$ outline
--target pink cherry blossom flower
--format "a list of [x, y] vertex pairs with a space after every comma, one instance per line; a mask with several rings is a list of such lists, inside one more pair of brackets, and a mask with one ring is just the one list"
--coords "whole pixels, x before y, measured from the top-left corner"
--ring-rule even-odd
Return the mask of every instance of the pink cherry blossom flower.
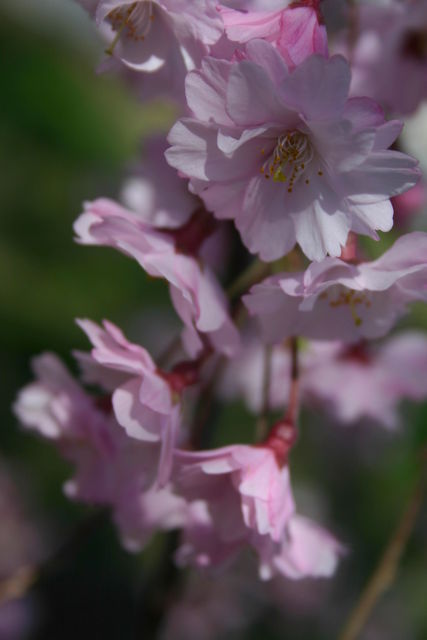
[[99, 0], [95, 13], [96, 22], [110, 44], [107, 50], [132, 69], [152, 73], [167, 65], [180, 69], [183, 63], [189, 69], [198, 63], [207, 50], [207, 46], [216, 42], [221, 35], [223, 28], [213, 0], [192, 0], [190, 4], [184, 0], [137, 0], [133, 2], [125, 2], [121, 0]]
[[[335, 568], [339, 545], [334, 539], [334, 546], [325, 544], [313, 523], [305, 526], [295, 514], [295, 508], [289, 480], [289, 469], [277, 457], [278, 451], [268, 445], [259, 447], [235, 445], [212, 451], [191, 453], [180, 451], [175, 452], [176, 468], [172, 479], [176, 491], [191, 501], [199, 500], [192, 519], [185, 528], [183, 545], [178, 551], [178, 560], [182, 565], [189, 562], [202, 566], [221, 564], [233, 557], [244, 547], [248, 545], [256, 550], [260, 557], [260, 576], [267, 580], [277, 572], [292, 578], [314, 575], [330, 575]], [[301, 541], [295, 538], [301, 530]], [[325, 560], [321, 559], [325, 547]], [[311, 535], [311, 530], [315, 530], [316, 534]]]
[[353, 72], [352, 90], [353, 94], [370, 96], [379, 102], [389, 112], [396, 114], [408, 114], [414, 112], [420, 103], [427, 98], [427, 6], [424, 0], [413, 0], [409, 2], [390, 2], [374, 6], [363, 4], [358, 8], [358, 39], [350, 51], [348, 45], [343, 48], [351, 55]]
[[326, 30], [320, 13], [319, 2], [298, 2], [289, 4], [286, 0], [279, 3], [277, 8], [268, 10], [264, 3], [260, 3], [259, 9], [242, 11], [222, 7], [221, 11], [227, 37], [232, 41], [240, 43], [247, 43], [251, 40], [257, 38], [264, 39], [273, 44], [284, 58], [289, 69], [293, 69], [313, 53], [318, 53], [326, 57], [328, 56], [328, 48]]
[[124, 183], [122, 191], [122, 197], [124, 204], [138, 216], [147, 225], [160, 228], [177, 228], [188, 222], [191, 216], [201, 205], [200, 200], [189, 192], [187, 182], [178, 176], [176, 172], [166, 163], [164, 155], [167, 145], [163, 138], [151, 138], [144, 142], [144, 154], [145, 160]]
[[259, 40], [247, 43], [247, 60], [235, 62], [205, 58], [200, 70], [189, 73], [186, 82], [187, 101], [195, 117], [178, 120], [169, 134], [170, 149], [166, 152], [168, 162], [189, 178], [192, 186], [218, 218], [233, 218], [248, 249], [265, 260], [274, 260], [289, 252], [297, 241], [309, 259], [320, 260], [328, 253], [338, 257], [350, 230], [376, 237], [375, 229], [386, 231], [392, 227], [392, 207], [389, 198], [408, 189], [417, 182], [419, 175], [416, 161], [396, 151], [387, 150], [402, 129], [398, 121], [385, 122], [381, 109], [371, 100], [363, 98], [348, 99], [350, 67], [343, 57], [335, 56], [328, 60], [318, 55], [310, 56], [291, 73], [277, 50], [269, 43]]
[[427, 338], [420, 333], [408, 332], [390, 338], [379, 346], [364, 344], [345, 349], [334, 350], [329, 358], [326, 354], [303, 373], [301, 381], [302, 394], [306, 401], [325, 407], [341, 424], [350, 424], [367, 418], [387, 428], [396, 428], [400, 422], [398, 406], [402, 399], [421, 400], [427, 397]]
[[[158, 481], [161, 486], [165, 485], [170, 472], [173, 448], [177, 440], [180, 424], [180, 396], [173, 388], [166, 374], [159, 370], [149, 354], [143, 347], [128, 342], [122, 332], [112, 323], [105, 321], [103, 328], [88, 320], [79, 320], [78, 324], [85, 332], [93, 346], [91, 357], [101, 368], [110, 370], [123, 376], [123, 381], [114, 391], [112, 395], [113, 410], [117, 420], [129, 436], [147, 443], [161, 443], [160, 459], [158, 461]], [[94, 368], [95, 377], [91, 379], [91, 383], [98, 382]], [[101, 384], [105, 377], [98, 379]]]
[[408, 303], [420, 300], [427, 301], [427, 234], [415, 232], [401, 237], [377, 260], [356, 265], [345, 262], [337, 258], [326, 258], [322, 263], [312, 263], [305, 272], [278, 274], [253, 287], [248, 295], [244, 296], [244, 301], [251, 314], [258, 317], [266, 340], [277, 343], [290, 336], [300, 335], [314, 339], [356, 342], [363, 338], [373, 339], [385, 335], [406, 311]]
[[123, 546], [130, 552], [137, 552], [142, 550], [156, 532], [177, 529], [185, 526], [188, 521], [188, 515], [189, 507], [186, 501], [172, 492], [169, 486], [162, 487], [152, 486], [144, 492], [136, 486], [136, 491], [124, 496], [115, 506], [113, 517], [114, 521], [120, 532]]
[[294, 503], [291, 491], [288, 466], [281, 468], [276, 459], [274, 451], [265, 447], [256, 447], [241, 445], [234, 445], [211, 451], [191, 452], [176, 452], [176, 459], [180, 465], [179, 482], [180, 491], [192, 499], [209, 499], [209, 509], [215, 522], [219, 520], [218, 526], [223, 527], [223, 538], [246, 535], [246, 529], [252, 529], [261, 535], [268, 535], [274, 540], [280, 540], [287, 520], [294, 509]]
[[298, 514], [294, 514], [288, 522], [286, 535], [280, 544], [274, 543], [267, 539], [259, 539], [260, 569], [260, 579], [268, 580], [277, 575], [282, 575], [294, 579], [301, 579], [308, 576], [319, 578], [329, 577], [335, 572], [339, 559], [345, 552], [345, 548], [327, 531], [311, 520]]
[[123, 495], [129, 493], [130, 485], [141, 489], [150, 485], [155, 477], [155, 468], [158, 455], [152, 445], [143, 449], [127, 437], [123, 430], [116, 422], [112, 413], [100, 409], [95, 402], [72, 377], [61, 362], [55, 355], [46, 353], [33, 360], [33, 368], [37, 379], [21, 391], [14, 406], [14, 411], [24, 427], [34, 430], [44, 437], [55, 442], [62, 455], [74, 464], [76, 468], [74, 478], [66, 483], [65, 490], [68, 496], [86, 502], [111, 505]]
[[85, 211], [76, 222], [74, 228], [79, 242], [83, 244], [111, 246], [134, 258], [150, 276], [164, 278], [169, 282], [172, 301], [177, 312], [186, 327], [183, 337], [186, 349], [192, 357], [198, 355], [204, 347], [203, 339], [206, 334], [212, 348], [228, 356], [232, 356], [239, 348], [239, 334], [229, 315], [227, 299], [213, 272], [207, 266], [201, 267], [200, 263], [195, 257], [180, 252], [172, 233], [163, 233], [145, 224], [135, 215], [110, 200], [102, 199], [85, 205]]
[[[65, 486], [66, 495], [75, 500], [109, 506], [125, 547], [131, 551], [142, 550], [155, 531], [173, 529], [185, 524], [189, 507], [184, 499], [171, 493], [167, 486], [160, 488], [155, 481], [161, 452], [159, 445], [145, 437], [129, 437], [117, 422], [110, 408], [102, 408], [103, 398], [98, 402], [87, 394], [71, 376], [57, 357], [52, 354], [45, 354], [32, 361], [37, 380], [21, 391], [14, 408], [17, 416], [26, 428], [33, 429], [54, 442], [63, 456], [75, 465], [75, 475]], [[131, 367], [132, 357], [136, 367], [139, 351], [130, 344], [127, 362], [123, 343], [121, 355], [117, 344], [113, 354], [112, 336], [117, 334], [110, 325], [110, 352], [106, 346], [102, 353], [101, 335], [93, 339], [97, 343], [96, 356], [105, 366], [115, 358], [118, 369], [124, 372]], [[95, 328], [85, 322], [85, 328], [95, 337]], [[116, 414], [121, 415], [120, 398], [113, 398], [113, 403], [120, 406]], [[125, 393], [123, 387], [118, 389], [118, 396]], [[104, 332], [104, 344], [108, 341], [107, 332]]]

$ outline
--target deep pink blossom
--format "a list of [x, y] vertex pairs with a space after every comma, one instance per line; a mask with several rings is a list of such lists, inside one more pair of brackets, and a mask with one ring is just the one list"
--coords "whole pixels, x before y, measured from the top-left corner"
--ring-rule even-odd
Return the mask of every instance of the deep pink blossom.
[[328, 48], [326, 30], [320, 15], [319, 7], [314, 3], [304, 2], [290, 3], [285, 0], [280, 3], [275, 3], [277, 7], [270, 9], [266, 8], [266, 3], [260, 3], [258, 8], [241, 11], [225, 7], [221, 7], [221, 13], [224, 23], [227, 37], [232, 41], [242, 44], [248, 43], [252, 39], [264, 39], [273, 44], [284, 58], [289, 69], [293, 69], [315, 52], [328, 57]]
[[416, 161], [401, 153], [388, 149], [402, 129], [398, 121], [386, 122], [379, 106], [367, 98], [348, 99], [350, 67], [343, 57], [335, 56], [328, 60], [318, 55], [311, 56], [291, 72], [277, 50], [269, 43], [259, 40], [247, 43], [247, 60], [235, 63], [205, 57], [200, 70], [189, 73], [186, 82], [187, 101], [195, 117], [178, 120], [169, 134], [170, 148], [166, 153], [168, 162], [189, 178], [192, 186], [218, 218], [233, 218], [248, 249], [265, 260], [273, 260], [289, 252], [297, 241], [309, 259], [321, 260], [327, 253], [338, 257], [350, 230], [376, 237], [375, 229], [386, 231], [392, 227], [392, 207], [389, 198], [408, 189], [417, 182], [419, 175]]
[[225, 295], [215, 276], [209, 267], [201, 265], [195, 257], [180, 252], [173, 234], [161, 232], [146, 224], [137, 216], [109, 200], [101, 199], [91, 203], [86, 203], [84, 212], [76, 222], [74, 228], [79, 241], [83, 244], [111, 246], [134, 258], [149, 275], [166, 279], [170, 285], [170, 293], [175, 309], [186, 327], [183, 337], [186, 348], [193, 357], [203, 349], [203, 336], [207, 337], [211, 346], [216, 350], [229, 356], [235, 353], [239, 345], [239, 337], [238, 332], [228, 313], [228, 303]]
[[385, 335], [406, 311], [408, 303], [427, 299], [427, 234], [415, 232], [401, 237], [377, 260], [356, 265], [345, 262], [337, 258], [327, 258], [320, 263], [312, 263], [305, 272], [286, 273], [275, 275], [254, 286], [243, 299], [251, 314], [259, 318], [266, 341], [279, 342], [287, 337], [299, 335], [315, 339], [357, 342], [362, 338], [377, 338]]

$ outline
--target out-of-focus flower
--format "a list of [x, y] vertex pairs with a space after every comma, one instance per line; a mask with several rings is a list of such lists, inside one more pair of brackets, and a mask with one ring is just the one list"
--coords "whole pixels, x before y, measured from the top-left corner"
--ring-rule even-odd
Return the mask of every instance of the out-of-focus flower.
[[350, 231], [376, 237], [375, 229], [386, 231], [392, 227], [393, 210], [389, 198], [412, 187], [419, 180], [417, 162], [404, 154], [388, 149], [402, 129], [398, 121], [386, 122], [379, 106], [367, 98], [348, 99], [350, 67], [343, 57], [335, 56], [328, 60], [318, 55], [310, 56], [291, 73], [277, 49], [267, 42], [257, 40], [247, 43], [247, 60], [235, 63], [205, 57], [200, 70], [189, 73], [186, 82], [187, 101], [195, 117], [178, 120], [169, 134], [170, 149], [165, 152], [168, 162], [189, 178], [192, 186], [218, 218], [230, 218], [234, 220], [248, 249], [265, 260], [274, 260], [289, 252], [297, 241], [309, 259], [320, 260], [327, 254], [339, 256]]
[[427, 204], [427, 189], [424, 182], [420, 182], [411, 189], [404, 193], [393, 198], [392, 201], [394, 212], [394, 221], [399, 227], [411, 224], [413, 216], [421, 211]]
[[337, 258], [326, 258], [322, 263], [312, 263], [305, 272], [278, 274], [253, 287], [248, 295], [244, 296], [244, 301], [250, 312], [259, 319], [266, 341], [279, 342], [287, 337], [299, 335], [314, 339], [356, 342], [363, 338], [377, 338], [386, 334], [400, 317], [405, 313], [408, 303], [420, 300], [427, 300], [427, 234], [415, 232], [401, 237], [377, 260], [356, 265], [345, 262]]
[[357, 8], [357, 18], [358, 38], [354, 45], [343, 47], [352, 60], [353, 77], [351, 90], [356, 95], [367, 95], [380, 102], [386, 111], [396, 114], [408, 114], [414, 112], [420, 103], [427, 98], [427, 6], [424, 0], [413, 0], [406, 2], [388, 2], [376, 5], [362, 4]]
[[165, 162], [164, 153], [168, 145], [163, 138], [151, 138], [144, 142], [144, 156], [145, 160], [124, 183], [122, 191], [123, 202], [146, 224], [158, 228], [177, 228], [188, 222], [191, 216], [200, 206], [200, 200], [189, 192], [187, 182], [178, 176], [176, 172]]
[[202, 336], [208, 338], [210, 347], [231, 357], [239, 348], [239, 334], [228, 313], [228, 303], [225, 294], [212, 271], [206, 266], [202, 267], [196, 258], [180, 251], [181, 246], [195, 244], [199, 247], [199, 238], [197, 234], [185, 237], [179, 230], [173, 233], [163, 233], [147, 225], [137, 216], [111, 201], [103, 199], [85, 205], [85, 211], [76, 222], [74, 227], [79, 242], [85, 244], [111, 246], [134, 258], [149, 275], [166, 279], [170, 285], [170, 294], [175, 308], [186, 327], [183, 337], [186, 349], [192, 357], [198, 355], [204, 348]]
[[[373, 343], [363, 342], [351, 346], [337, 342], [308, 342], [299, 351], [299, 389], [302, 406], [322, 408], [341, 424], [352, 424], [366, 418], [388, 428], [396, 428], [400, 422], [398, 411], [399, 403], [405, 399], [420, 401], [427, 397], [427, 338], [418, 332], [406, 332], [389, 338], [378, 346]], [[228, 366], [219, 389], [220, 396], [227, 400], [241, 398], [254, 414], [259, 414], [263, 409], [265, 347], [253, 339]], [[283, 410], [288, 403], [291, 374], [291, 357], [288, 345], [276, 345], [272, 349], [269, 396], [269, 406], [271, 410]]]
[[182, 69], [182, 61], [187, 69], [192, 68], [207, 51], [207, 47], [218, 40], [223, 30], [222, 24], [213, 0], [192, 0], [190, 3], [184, 0], [137, 0], [133, 2], [125, 2], [121, 0], [99, 0], [95, 10], [92, 3], [82, 2], [95, 16], [96, 21], [109, 43], [108, 51], [128, 66], [139, 71], [152, 73], [166, 65], [177, 70]]
[[368, 344], [357, 345], [348, 349], [342, 348], [331, 358], [325, 357], [305, 370], [302, 381], [303, 393], [308, 401], [324, 407], [342, 424], [352, 424], [364, 418], [369, 419], [388, 428], [396, 428], [400, 422], [397, 405], [404, 399], [419, 401], [427, 397], [427, 339], [421, 333], [407, 332], [388, 339], [378, 347]]
[[[106, 412], [101, 408], [102, 400], [98, 405], [71, 376], [58, 358], [52, 354], [44, 354], [33, 360], [33, 369], [37, 379], [20, 392], [14, 407], [15, 412], [21, 423], [27, 428], [36, 430], [42, 436], [55, 442], [62, 455], [75, 465], [75, 476], [65, 484], [65, 491], [69, 497], [94, 504], [111, 505], [123, 495], [129, 493], [129, 481], [132, 476], [132, 484], [140, 489], [149, 486], [155, 478], [158, 447], [149, 446], [145, 449], [132, 443], [118, 424], [108, 407]], [[129, 470], [132, 465], [133, 475]]]
[[[130, 551], [141, 550], [156, 530], [169, 530], [183, 525], [187, 520], [188, 505], [184, 499], [172, 494], [167, 486], [159, 488], [156, 478], [159, 473], [159, 459], [162, 453], [158, 441], [165, 438], [164, 433], [155, 433], [155, 407], [162, 409], [170, 394], [168, 389], [159, 390], [160, 385], [151, 374], [148, 358], [142, 349], [121, 341], [117, 329], [108, 324], [105, 331], [86, 321], [83, 325], [95, 344], [93, 356], [101, 375], [97, 375], [93, 367], [91, 382], [101, 384], [106, 380], [100, 368], [109, 367], [128, 379], [113, 395], [114, 415], [109, 397], [91, 398], [71, 376], [57, 357], [52, 354], [45, 354], [33, 360], [33, 367], [37, 379], [21, 391], [15, 405], [15, 413], [26, 428], [34, 429], [55, 443], [61, 454], [75, 466], [74, 478], [65, 484], [66, 493], [71, 499], [110, 507], [114, 521], [120, 532], [124, 546]], [[156, 426], [173, 430], [167, 417], [157, 419]], [[163, 456], [163, 464], [167, 465], [167, 451]], [[160, 474], [167, 474], [167, 469], [160, 468]], [[128, 403], [134, 403], [134, 411], [128, 407]], [[124, 423], [119, 426], [116, 417]]]

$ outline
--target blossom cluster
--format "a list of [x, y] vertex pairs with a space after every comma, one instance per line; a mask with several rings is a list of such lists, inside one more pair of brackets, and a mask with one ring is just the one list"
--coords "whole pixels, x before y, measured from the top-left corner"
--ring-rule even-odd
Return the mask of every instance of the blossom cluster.
[[[427, 300], [427, 234], [416, 230], [396, 238], [381, 256], [369, 260], [362, 237], [379, 240], [378, 232], [393, 232], [394, 208], [405, 220], [425, 200], [418, 162], [402, 151], [399, 137], [403, 124], [399, 117], [412, 113], [427, 96], [426, 6], [424, 0], [405, 0], [360, 7], [360, 21], [348, 15], [347, 31], [334, 32], [325, 25], [320, 0], [135, 0], [80, 0], [106, 41], [106, 56], [101, 68], [117, 72], [141, 100], [164, 95], [175, 102], [179, 116], [166, 138], [145, 140], [145, 157], [123, 186], [121, 204], [103, 197], [85, 204], [74, 226], [75, 240], [83, 245], [112, 247], [137, 262], [147, 275], [167, 282], [172, 305], [183, 327], [165, 354], [155, 358], [148, 348], [131, 341], [110, 321], [77, 320], [92, 348], [74, 353], [79, 379], [51, 352], [33, 359], [34, 381], [20, 392], [13, 408], [23, 426], [52, 441], [75, 469], [64, 490], [71, 499], [109, 507], [125, 547], [133, 551], [141, 550], [156, 531], [181, 530], [175, 560], [179, 566], [219, 567], [251, 548], [263, 581], [278, 575], [293, 579], [332, 576], [347, 547], [330, 532], [297, 509], [291, 482], [292, 451], [298, 440], [298, 418], [301, 407], [313, 406], [341, 424], [354, 423], [364, 418], [393, 430], [399, 423], [398, 405], [402, 399], [423, 400], [427, 395], [427, 338], [413, 329], [386, 338], [414, 302]], [[215, 421], [208, 416], [212, 396], [224, 404], [238, 397], [245, 401], [258, 427], [256, 441], [211, 447]]]

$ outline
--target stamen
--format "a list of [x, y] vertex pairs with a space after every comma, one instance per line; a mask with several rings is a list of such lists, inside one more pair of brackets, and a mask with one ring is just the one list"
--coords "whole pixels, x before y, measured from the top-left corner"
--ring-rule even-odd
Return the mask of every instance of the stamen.
[[[361, 292], [357, 292], [351, 289], [352, 290], [342, 290], [334, 300], [330, 300], [328, 304], [332, 308], [337, 308], [346, 305], [348, 306], [355, 325], [360, 326], [364, 320], [357, 313], [357, 305], [364, 305], [366, 309], [371, 307], [371, 301], [367, 298], [367, 293]], [[319, 299], [326, 299], [328, 296], [324, 293], [319, 296]]]
[[[289, 182], [288, 193], [292, 193], [294, 186], [303, 174], [313, 158], [314, 154], [311, 144], [307, 136], [299, 131], [291, 131], [279, 137], [275, 148], [272, 155], [269, 160], [265, 162], [260, 171], [266, 175], [268, 174], [272, 177], [274, 182]], [[265, 149], [261, 149], [261, 155], [265, 153]], [[305, 184], [309, 184], [309, 180], [305, 180]]]
[[153, 21], [155, 18], [152, 0], [138, 0], [140, 1], [124, 5], [119, 8], [112, 10], [107, 16], [113, 30], [117, 32], [115, 37], [106, 51], [107, 54], [112, 55], [116, 46], [118, 41], [124, 36], [136, 41], [143, 41], [150, 31]]

